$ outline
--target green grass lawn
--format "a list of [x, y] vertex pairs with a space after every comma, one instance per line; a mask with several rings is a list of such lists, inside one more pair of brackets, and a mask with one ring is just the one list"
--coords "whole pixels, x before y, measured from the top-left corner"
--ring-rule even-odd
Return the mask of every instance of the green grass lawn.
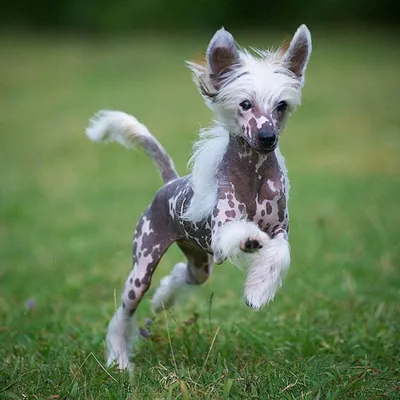
[[[388, 399], [400, 398], [400, 172], [400, 78], [400, 49], [395, 34], [314, 34], [314, 44], [302, 106], [292, 117], [280, 144], [287, 161], [292, 184], [290, 203], [292, 266], [274, 302], [258, 313], [247, 308], [241, 297], [245, 273], [227, 264], [216, 267], [211, 280], [180, 305], [167, 313], [153, 316], [147, 295], [137, 315], [140, 327], [148, 316], [152, 318], [150, 339], [141, 338], [133, 377], [104, 367], [104, 333], [131, 265], [131, 239], [135, 223], [161, 183], [156, 169], [143, 153], [128, 152], [116, 145], [106, 146], [91, 144], [83, 134], [90, 116], [100, 108], [122, 109], [135, 115], [159, 138], [174, 159], [179, 171], [184, 175], [197, 129], [208, 124], [211, 116], [199, 97], [182, 60], [197, 56], [205, 47], [211, 33], [202, 37], [140, 37], [92, 40], [62, 37], [2, 36], [0, 45], [0, 398], [11, 399]], [[175, 247], [163, 259], [153, 280], [155, 286], [182, 256]], [[280, 43], [280, 35], [238, 35], [241, 43], [268, 46]]]

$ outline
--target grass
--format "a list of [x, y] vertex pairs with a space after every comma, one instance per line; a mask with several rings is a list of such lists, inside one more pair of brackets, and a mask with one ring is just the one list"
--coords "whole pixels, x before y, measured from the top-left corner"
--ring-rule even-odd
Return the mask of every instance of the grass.
[[[208, 37], [181, 37], [123, 38], [95, 40], [61, 37], [2, 36], [0, 40], [0, 150], [0, 398], [15, 399], [400, 399], [400, 276], [399, 272], [400, 200], [400, 119], [398, 114], [400, 53], [395, 34], [368, 34], [326, 35], [316, 32], [302, 108], [292, 116], [280, 145], [288, 163], [292, 186], [290, 203], [292, 267], [274, 302], [258, 313], [247, 308], [240, 297], [245, 273], [229, 265], [218, 266], [209, 282], [179, 307], [154, 318], [147, 296], [138, 313], [138, 324], [143, 327], [145, 318], [152, 317], [151, 339], [141, 338], [133, 377], [104, 367], [104, 334], [131, 264], [131, 238], [133, 226], [161, 183], [156, 170], [144, 154], [125, 151], [117, 146], [101, 146], [90, 143], [82, 134], [89, 118], [97, 109], [108, 108], [128, 110], [148, 125], [172, 156], [183, 174], [198, 127], [207, 125], [211, 117], [197, 93], [182, 62], [204, 48]], [[156, 285], [182, 257], [175, 247], [161, 261], [153, 281]], [[244, 44], [269, 45], [279, 43], [280, 37], [244, 34], [238, 36]]]

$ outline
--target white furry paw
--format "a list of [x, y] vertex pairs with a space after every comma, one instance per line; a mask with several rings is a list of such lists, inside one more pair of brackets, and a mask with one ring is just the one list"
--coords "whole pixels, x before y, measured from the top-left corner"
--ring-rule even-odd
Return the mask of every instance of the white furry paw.
[[289, 267], [290, 261], [290, 250], [288, 242], [282, 236], [269, 241], [269, 243], [259, 251], [251, 255], [251, 261], [244, 289], [244, 299], [247, 305], [252, 308], [258, 310], [274, 298], [276, 292], [281, 285], [283, 277]]
[[126, 370], [131, 369], [132, 365], [129, 359], [130, 359], [129, 353], [126, 347], [126, 343], [121, 343], [113, 338], [107, 338], [107, 366], [109, 367], [116, 364], [120, 370]]
[[122, 370], [130, 369], [132, 365], [129, 360], [132, 355], [131, 348], [134, 338], [134, 320], [131, 320], [128, 316], [124, 314], [123, 310], [119, 308], [114, 316], [109, 323], [106, 341], [107, 347], [107, 354], [106, 358], [107, 362], [107, 367], [117, 363], [118, 368]]
[[274, 293], [271, 295], [269, 286], [265, 284], [265, 281], [261, 281], [257, 283], [250, 285], [246, 284], [244, 295], [244, 300], [247, 306], [255, 310], [259, 310], [274, 297]]
[[225, 223], [218, 230], [213, 240], [214, 263], [219, 264], [228, 259], [235, 264], [240, 264], [241, 262], [240, 258], [242, 253], [252, 253], [256, 252], [266, 245], [270, 240], [269, 236], [259, 229], [257, 225], [250, 221], [240, 220]]
[[153, 307], [155, 312], [160, 312], [165, 307], [170, 307], [176, 302], [177, 298], [180, 293], [182, 288], [186, 287], [188, 285], [186, 281], [187, 267], [185, 263], [179, 263], [175, 265], [175, 266], [171, 274], [165, 277], [161, 280], [160, 285], [155, 292], [152, 301]]

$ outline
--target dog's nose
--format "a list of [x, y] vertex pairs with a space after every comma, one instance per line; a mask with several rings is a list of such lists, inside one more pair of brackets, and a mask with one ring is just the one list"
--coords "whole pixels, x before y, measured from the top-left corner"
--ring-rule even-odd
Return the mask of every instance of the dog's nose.
[[275, 134], [270, 132], [266, 132], [260, 131], [259, 134], [259, 139], [262, 144], [269, 147], [273, 147], [275, 145], [276, 141], [276, 136]]

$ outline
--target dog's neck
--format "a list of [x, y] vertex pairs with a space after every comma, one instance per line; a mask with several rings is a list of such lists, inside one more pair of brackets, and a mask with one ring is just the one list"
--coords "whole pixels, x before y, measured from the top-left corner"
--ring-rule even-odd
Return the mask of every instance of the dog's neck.
[[228, 144], [224, 157], [217, 171], [216, 177], [218, 184], [218, 197], [225, 198], [228, 193], [232, 193], [236, 200], [245, 206], [247, 217], [251, 219], [263, 217], [262, 211], [268, 202], [280, 199], [281, 207], [279, 211], [282, 215], [279, 218], [283, 218], [284, 209], [287, 199], [287, 183], [286, 170], [283, 159], [278, 149], [269, 153], [261, 153], [253, 149], [241, 138], [231, 137]]
[[219, 125], [210, 130], [214, 134], [202, 140], [194, 155], [193, 162], [192, 180], [193, 197], [185, 217], [193, 221], [199, 221], [209, 216], [213, 211], [218, 198], [227, 190], [233, 189], [243, 203], [259, 198], [265, 197], [262, 191], [269, 190], [272, 184], [278, 188], [281, 184], [281, 178], [286, 175], [286, 167], [278, 148], [274, 152], [263, 154], [254, 150], [240, 137], [229, 135], [228, 131]]
[[242, 186], [255, 181], [267, 179], [274, 181], [278, 178], [279, 172], [279, 166], [275, 151], [267, 153], [262, 153], [250, 147], [245, 140], [241, 137], [230, 136], [229, 142], [222, 162], [223, 166], [221, 171], [229, 181], [236, 185]]

